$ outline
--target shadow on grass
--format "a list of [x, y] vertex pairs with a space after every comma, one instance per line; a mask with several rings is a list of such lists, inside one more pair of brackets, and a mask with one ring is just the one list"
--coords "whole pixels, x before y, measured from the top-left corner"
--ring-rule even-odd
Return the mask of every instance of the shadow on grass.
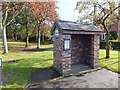
[[117, 58], [110, 57], [112, 58], [104, 58], [106, 57], [98, 59], [101, 61], [105, 61], [115, 59], [119, 59]]
[[5, 80], [5, 77], [1, 79], [3, 79], [3, 84], [4, 86], [9, 85], [20, 85], [24, 87], [29, 83], [36, 83], [40, 82], [45, 81], [56, 78], [60, 76], [61, 76], [58, 72], [51, 67], [43, 68], [26, 67], [17, 67], [14, 65], [10, 66], [10, 63], [7, 67], [6, 65], [7, 70], [8, 71], [4, 73], [3, 75], [5, 74], [7, 76], [7, 80], [5, 82], [4, 78]]
[[119, 51], [120, 51], [120, 49], [114, 49], [112, 50]]
[[40, 69], [42, 68], [35, 69], [37, 70], [31, 75], [31, 82], [33, 83], [37, 83], [43, 81], [45, 81], [56, 78], [62, 75], [56, 71], [53, 67], [49, 67], [49, 68]]
[[53, 51], [53, 48], [34, 48], [30, 49], [25, 49], [21, 51], [30, 52], [36, 52], [49, 51]]
[[[4, 86], [9, 85], [18, 85], [25, 86], [29, 83], [39, 82], [55, 78], [60, 76], [60, 74], [51, 67], [52, 65], [52, 58], [45, 59], [35, 58], [27, 58], [23, 59], [20, 59], [17, 61], [4, 62], [3, 65], [2, 69], [3, 71], [3, 84]], [[4, 76], [5, 74], [5, 78]]]
[[[29, 67], [16, 67], [15, 65], [11, 65], [9, 64], [3, 67], [3, 79], [2, 77], [3, 80], [2, 81], [4, 86], [13, 85], [18, 85], [25, 86], [29, 81], [30, 76], [33, 70], [34, 72], [35, 68]], [[4, 79], [7, 78], [6, 80]]]
[[3, 63], [9, 64], [13, 63], [17, 63], [21, 60], [12, 60], [10, 61], [3, 61]]
[[8, 45], [8, 48], [9, 52], [19, 52], [25, 49], [25, 46], [23, 45]]
[[103, 60], [106, 59], [105, 56], [104, 58], [100, 58], [99, 60]]

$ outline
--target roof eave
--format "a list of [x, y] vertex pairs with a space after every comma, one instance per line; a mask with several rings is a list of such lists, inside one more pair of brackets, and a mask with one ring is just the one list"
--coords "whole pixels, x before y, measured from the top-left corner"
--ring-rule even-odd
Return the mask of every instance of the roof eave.
[[58, 20], [56, 20], [53, 25], [52, 29], [51, 30], [51, 34], [52, 36], [54, 31], [56, 27], [56, 26], [62, 30], [62, 29], [57, 21]]
[[73, 30], [63, 29], [63, 33], [65, 34], [69, 33], [67, 34], [88, 34], [86, 33], [91, 34], [100, 34], [101, 35], [105, 32], [101, 31], [90, 31], [78, 30]]

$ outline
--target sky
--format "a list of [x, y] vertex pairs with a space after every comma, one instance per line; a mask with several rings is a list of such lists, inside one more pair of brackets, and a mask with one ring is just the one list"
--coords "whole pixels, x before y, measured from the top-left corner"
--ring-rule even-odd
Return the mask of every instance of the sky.
[[[57, 5], [60, 8], [57, 10], [61, 20], [62, 19], [62, 20], [75, 21], [78, 19], [78, 14], [77, 14], [77, 11], [75, 11], [75, 7], [76, 7], [76, 0], [57, 0], [58, 2]], [[75, 12], [74, 11], [75, 11]]]
[[[76, 4], [77, 1], [80, 1], [78, 0], [56, 0], [58, 1], [57, 6], [60, 8], [57, 10], [60, 17], [60, 19], [64, 20], [73, 21], [77, 21], [79, 15], [77, 11], [75, 10]], [[117, 2], [120, 0], [116, 0]]]

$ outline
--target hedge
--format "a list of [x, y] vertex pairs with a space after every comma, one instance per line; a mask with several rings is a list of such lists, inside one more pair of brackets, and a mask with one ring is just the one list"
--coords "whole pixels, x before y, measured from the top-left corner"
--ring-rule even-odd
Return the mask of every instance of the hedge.
[[[117, 41], [110, 41], [111, 47], [111, 49], [116, 50], [120, 50], [120, 40], [119, 42]], [[105, 49], [106, 47], [106, 41], [101, 41], [100, 44], [100, 49]]]

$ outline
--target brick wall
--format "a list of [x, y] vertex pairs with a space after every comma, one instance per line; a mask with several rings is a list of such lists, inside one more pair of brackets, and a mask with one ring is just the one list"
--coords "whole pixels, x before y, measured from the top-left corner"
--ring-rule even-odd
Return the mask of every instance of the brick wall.
[[[79, 62], [90, 65], [91, 67], [96, 68], [98, 67], [98, 63], [99, 49], [99, 37], [101, 36], [97, 35], [80, 35], [82, 34], [76, 35], [78, 34], [73, 35], [67, 34], [62, 34], [60, 31], [59, 33], [59, 38], [57, 39], [55, 39], [55, 34], [53, 34], [53, 39], [54, 43], [53, 41], [54, 49], [54, 68], [57, 70], [63, 75], [69, 74], [71, 71], [71, 64], [72, 64], [79, 61]], [[70, 41], [70, 50], [66, 51], [64, 51], [64, 39], [69, 39]]]
[[53, 35], [53, 45], [54, 49], [53, 47], [54, 51], [54, 54], [53, 52], [54, 56], [54, 68], [58, 71], [63, 75], [69, 74], [71, 70], [71, 50], [67, 51], [64, 51], [63, 47], [64, 49], [64, 39], [68, 39], [71, 40], [71, 35], [67, 35], [63, 34], [60, 32], [59, 33], [59, 38], [57, 39], [55, 39], [55, 32]]
[[[71, 50], [65, 51], [63, 49], [62, 56], [62, 68], [63, 72], [61, 72], [65, 75], [70, 73], [71, 69]], [[71, 44], [71, 35], [67, 34], [69, 35], [65, 34], [63, 36], [63, 42], [62, 42], [63, 44], [65, 39], [69, 39]], [[64, 46], [63, 45], [63, 47], [64, 47]], [[71, 47], [70, 46], [70, 48], [71, 48]]]
[[91, 52], [90, 53], [91, 49], [90, 47], [91, 45], [91, 39], [90, 41], [91, 35], [72, 35], [71, 40], [71, 47], [72, 53], [71, 51], [72, 57], [71, 56], [72, 60], [72, 64], [76, 62], [79, 62], [84, 63], [89, 65]]
[[62, 74], [62, 57], [63, 43], [63, 37], [62, 39], [63, 35], [59, 30], [59, 35], [58, 39], [55, 39], [55, 33], [53, 33], [53, 49], [54, 53], [53, 51], [54, 57], [54, 63], [53, 61], [54, 65], [54, 68]]
[[91, 55], [90, 66], [94, 68], [97, 68], [98, 66], [99, 54], [99, 50], [100, 36], [99, 35], [95, 35], [91, 37]]

